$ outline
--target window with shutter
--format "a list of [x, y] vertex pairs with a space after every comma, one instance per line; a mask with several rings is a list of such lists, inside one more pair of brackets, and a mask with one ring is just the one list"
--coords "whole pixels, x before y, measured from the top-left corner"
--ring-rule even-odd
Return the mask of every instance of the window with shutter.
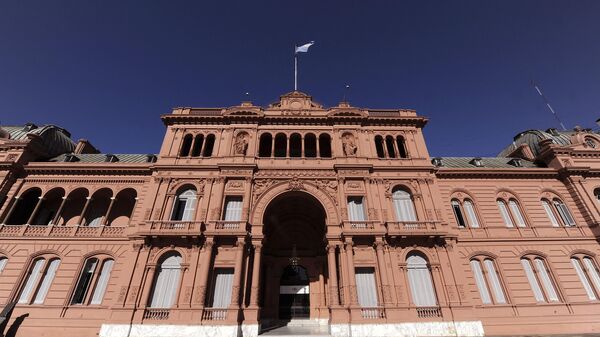
[[582, 284], [587, 295], [590, 300], [594, 300], [596, 299], [596, 295], [591, 284], [590, 280], [586, 274], [583, 267], [582, 268], [581, 261], [577, 258], [571, 258], [571, 262]]
[[241, 196], [226, 196], [224, 216], [223, 220], [228, 221], [240, 221], [242, 217], [242, 206], [243, 200]]
[[407, 265], [409, 284], [413, 301], [414, 304], [419, 307], [428, 307], [437, 306], [437, 301], [430, 272], [427, 261], [419, 255], [414, 254], [407, 257]]
[[150, 307], [155, 308], [171, 308], [175, 302], [176, 298], [176, 294], [179, 287], [179, 283], [181, 264], [181, 256], [177, 253], [168, 253], [163, 259], [156, 273], [156, 275], [150, 302]]
[[215, 271], [215, 276], [213, 279], [212, 294], [211, 303], [211, 307], [216, 308], [227, 308], [231, 303], [232, 287], [233, 283], [234, 269], [232, 268], [216, 268]]
[[556, 217], [553, 212], [551, 207], [549, 201], [545, 199], [542, 199], [541, 202], [544, 209], [553, 227], [559, 227], [560, 225]]
[[54, 259], [50, 261], [46, 271], [42, 277], [42, 280], [33, 302], [35, 304], [42, 304], [44, 301], [54, 278], [57, 270], [60, 263], [60, 259]]
[[377, 289], [376, 285], [374, 272], [374, 268], [360, 267], [355, 269], [355, 274], [358, 297], [358, 300], [361, 307], [375, 307], [378, 305], [377, 296]]
[[474, 206], [471, 200], [465, 199], [463, 203], [464, 204], [464, 208], [467, 215], [468, 221], [471, 228], [479, 228], [480, 226], [476, 214]]
[[451, 202], [452, 208], [459, 228], [465, 228], [466, 226], [466, 222], [464, 218], [462, 210], [460, 204], [458, 200], [453, 199]]
[[502, 200], [497, 200], [497, 204], [504, 222], [507, 227], [514, 227], [514, 224], [509, 214], [508, 209], [505, 202]]
[[396, 215], [398, 221], [417, 221], [415, 210], [412, 198], [410, 193], [400, 189], [396, 189], [392, 194], [392, 198]]
[[491, 298], [482, 270], [480, 262], [477, 260], [471, 260], [470, 263], [480, 295], [483, 304], [492, 304]]
[[526, 223], [524, 218], [520, 210], [520, 208], [516, 200], [512, 199], [510, 200], [509, 201], [509, 206], [516, 223], [518, 227], [526, 227]]
[[114, 260], [108, 259], [103, 262], [102, 269], [98, 278], [97, 284], [94, 290], [92, 297], [91, 304], [94, 305], [98, 305], [102, 303], [103, 298], [106, 291], [114, 263]]
[[348, 198], [348, 214], [349, 220], [354, 221], [366, 221], [367, 219], [365, 213], [364, 203], [363, 202], [364, 198], [361, 196], [353, 196]]

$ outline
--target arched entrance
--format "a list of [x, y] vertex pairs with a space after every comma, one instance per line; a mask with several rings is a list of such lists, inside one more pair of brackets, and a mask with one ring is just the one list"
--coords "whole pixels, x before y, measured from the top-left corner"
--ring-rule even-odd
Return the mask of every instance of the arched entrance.
[[278, 196], [270, 202], [264, 213], [263, 224], [263, 233], [265, 237], [263, 252], [263, 281], [261, 320], [266, 321], [287, 321], [295, 319], [307, 319], [328, 318], [328, 313], [325, 300], [326, 250], [325, 236], [326, 232], [326, 213], [320, 202], [314, 197], [308, 193], [300, 191], [288, 191]]

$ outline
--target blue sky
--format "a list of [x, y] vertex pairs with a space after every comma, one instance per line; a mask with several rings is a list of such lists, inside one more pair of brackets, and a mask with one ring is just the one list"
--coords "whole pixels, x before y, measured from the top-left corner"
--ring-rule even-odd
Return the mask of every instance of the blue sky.
[[346, 82], [350, 84], [349, 102], [359, 107], [410, 108], [431, 119], [424, 132], [432, 156], [485, 156], [497, 154], [521, 130], [558, 126], [529, 82], [535, 78], [569, 129], [576, 125], [593, 128], [600, 111], [600, 1], [189, 1], [5, 1], [0, 2], [0, 120], [1, 124], [50, 123], [66, 127], [75, 139], [86, 138], [106, 153], [157, 153], [165, 130], [158, 116], [177, 106], [229, 106], [239, 104], [247, 91], [255, 104], [265, 105], [277, 100], [278, 96], [293, 89], [293, 44], [314, 40], [318, 43], [301, 57], [300, 88], [328, 107], [341, 101]]

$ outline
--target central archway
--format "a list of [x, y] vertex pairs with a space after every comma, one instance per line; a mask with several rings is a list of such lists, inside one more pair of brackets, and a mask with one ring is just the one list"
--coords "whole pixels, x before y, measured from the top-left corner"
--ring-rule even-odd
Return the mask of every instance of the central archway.
[[263, 293], [261, 320], [280, 322], [295, 319], [310, 319], [326, 318], [327, 312], [324, 297], [326, 266], [326, 238], [327, 227], [326, 211], [320, 202], [310, 194], [302, 191], [287, 191], [274, 198], [265, 209], [263, 220], [263, 229], [264, 241], [263, 256], [264, 260], [263, 269], [264, 289]]

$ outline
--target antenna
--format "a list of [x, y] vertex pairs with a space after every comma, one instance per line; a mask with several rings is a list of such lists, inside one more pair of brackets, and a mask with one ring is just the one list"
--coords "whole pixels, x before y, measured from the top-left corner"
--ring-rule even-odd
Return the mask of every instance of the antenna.
[[532, 79], [531, 83], [537, 92], [542, 98], [544, 102], [555, 118], [561, 127], [563, 131], [564, 131], [568, 130], [566, 128], [555, 111], [551, 106], [548, 100], [541, 90], [539, 86]]

